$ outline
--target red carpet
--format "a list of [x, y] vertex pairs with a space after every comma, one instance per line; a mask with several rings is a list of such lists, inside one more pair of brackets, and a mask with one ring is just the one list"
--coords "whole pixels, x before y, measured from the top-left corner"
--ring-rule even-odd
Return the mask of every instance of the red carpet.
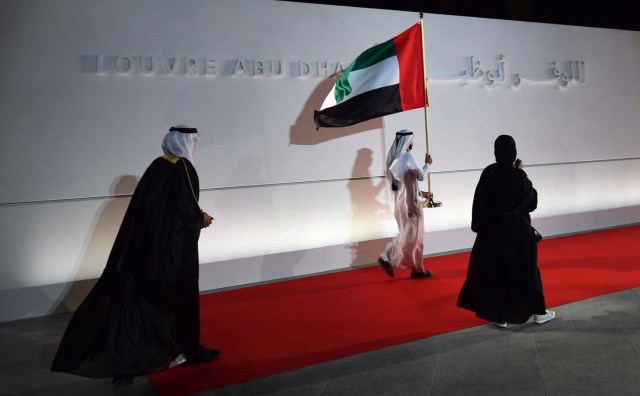
[[[208, 294], [201, 297], [202, 337], [204, 345], [223, 349], [220, 360], [197, 366], [179, 367], [151, 375], [150, 379], [161, 395], [185, 395], [236, 383], [460, 329], [484, 323], [469, 312], [456, 307], [457, 295], [465, 278], [469, 252], [426, 258], [426, 267], [435, 272], [432, 279], [410, 281], [408, 271], [396, 271], [396, 279], [389, 279], [378, 266]], [[543, 240], [539, 245], [539, 260], [547, 304], [550, 307], [640, 286], [640, 225]]]

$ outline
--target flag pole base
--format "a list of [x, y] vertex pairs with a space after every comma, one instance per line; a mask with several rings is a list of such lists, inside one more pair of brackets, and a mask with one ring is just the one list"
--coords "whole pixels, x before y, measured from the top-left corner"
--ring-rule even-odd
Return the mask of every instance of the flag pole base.
[[434, 201], [432, 192], [426, 192], [422, 191], [421, 194], [423, 198], [428, 199], [422, 203], [423, 208], [433, 208], [442, 207], [443, 203], [440, 201]]
[[432, 198], [428, 201], [424, 203], [423, 202], [423, 207], [429, 208], [433, 208], [442, 207], [443, 205], [444, 204], [440, 201], [434, 201]]

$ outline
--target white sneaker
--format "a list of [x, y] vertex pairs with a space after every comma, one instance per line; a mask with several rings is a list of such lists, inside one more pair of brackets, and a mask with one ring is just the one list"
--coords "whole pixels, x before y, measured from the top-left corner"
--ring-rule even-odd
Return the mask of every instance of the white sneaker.
[[503, 328], [507, 328], [508, 323], [506, 322], [495, 322], [495, 325], [498, 327]]
[[555, 312], [553, 311], [546, 310], [546, 314], [542, 315], [534, 315], [534, 320], [535, 324], [543, 324], [555, 318]]

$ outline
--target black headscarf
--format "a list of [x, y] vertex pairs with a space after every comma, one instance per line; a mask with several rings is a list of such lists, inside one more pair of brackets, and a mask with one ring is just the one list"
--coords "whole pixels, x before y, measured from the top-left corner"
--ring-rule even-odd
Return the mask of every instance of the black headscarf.
[[515, 160], [516, 160], [517, 152], [515, 140], [509, 135], [501, 135], [495, 140], [494, 147], [494, 152], [497, 164], [503, 164], [512, 166]]

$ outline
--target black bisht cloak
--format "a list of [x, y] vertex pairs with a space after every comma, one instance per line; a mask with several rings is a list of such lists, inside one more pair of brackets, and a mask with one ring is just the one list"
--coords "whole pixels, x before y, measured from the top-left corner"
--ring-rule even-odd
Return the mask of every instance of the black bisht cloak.
[[189, 160], [174, 157], [172, 162], [167, 156], [155, 159], [142, 177], [132, 197], [103, 273], [95, 286], [73, 316], [62, 339], [51, 370], [98, 378], [125, 375], [135, 376], [168, 368], [172, 360], [182, 353], [188, 356], [197, 351], [200, 334], [198, 276], [199, 270], [198, 241], [203, 216], [198, 206], [199, 184], [197, 173]]
[[530, 213], [537, 208], [537, 193], [524, 171], [513, 166], [516, 156], [515, 142], [510, 136], [502, 135], [496, 141], [496, 156], [497, 162], [484, 168], [475, 191], [472, 213], [472, 230], [477, 234], [470, 258], [467, 276], [457, 302], [458, 306], [475, 312], [476, 316], [493, 322], [521, 324], [525, 322], [534, 314], [545, 314], [546, 310], [540, 274], [537, 264], [537, 241], [530, 225]]

